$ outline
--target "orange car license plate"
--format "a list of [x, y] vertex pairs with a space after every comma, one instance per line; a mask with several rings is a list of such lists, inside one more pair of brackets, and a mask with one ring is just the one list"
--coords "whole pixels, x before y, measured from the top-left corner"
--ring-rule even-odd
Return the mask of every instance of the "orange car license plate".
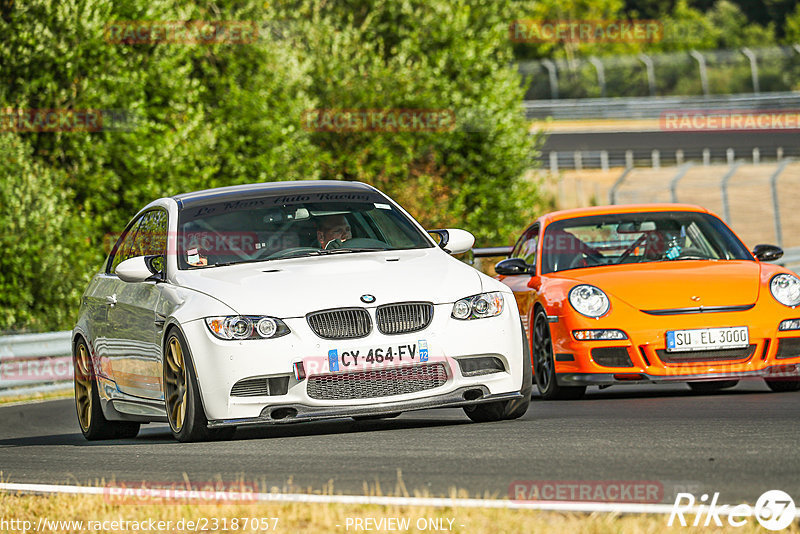
[[749, 332], [746, 326], [739, 327], [711, 328], [686, 330], [666, 331], [667, 344], [666, 348], [668, 352], [673, 352], [730, 349], [747, 347], [749, 343]]

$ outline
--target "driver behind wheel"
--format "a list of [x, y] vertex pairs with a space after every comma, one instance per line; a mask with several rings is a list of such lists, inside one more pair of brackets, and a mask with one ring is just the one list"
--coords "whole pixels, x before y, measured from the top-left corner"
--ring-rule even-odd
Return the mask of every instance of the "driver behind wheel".
[[317, 241], [321, 248], [334, 248], [342, 244], [340, 243], [352, 238], [351, 228], [345, 215], [329, 215], [317, 218]]

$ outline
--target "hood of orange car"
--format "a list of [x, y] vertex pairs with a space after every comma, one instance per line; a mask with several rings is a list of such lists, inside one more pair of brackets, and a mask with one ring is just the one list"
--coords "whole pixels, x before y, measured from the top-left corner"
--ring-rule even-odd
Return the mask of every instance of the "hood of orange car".
[[597, 286], [613, 298], [617, 298], [640, 310], [657, 310], [695, 307], [748, 305], [755, 303], [759, 295], [760, 279], [760, 265], [753, 261], [687, 261], [681, 261], [589, 268], [559, 273], [567, 277]]

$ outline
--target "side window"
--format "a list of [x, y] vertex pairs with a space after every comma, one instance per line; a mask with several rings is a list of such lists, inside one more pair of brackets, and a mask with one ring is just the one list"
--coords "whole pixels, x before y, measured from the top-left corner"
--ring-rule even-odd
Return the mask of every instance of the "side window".
[[511, 257], [523, 259], [528, 265], [535, 265], [536, 261], [536, 254], [539, 238], [539, 229], [538, 225], [534, 225], [526, 231], [514, 247]]
[[[166, 256], [167, 250], [167, 213], [162, 210], [158, 209], [149, 212], [145, 215], [137, 231], [136, 242], [138, 246], [138, 255], [148, 256], [155, 255]], [[163, 260], [157, 260], [157, 264], [153, 266], [162, 271], [164, 267]]]
[[[118, 243], [115, 253], [110, 263], [110, 268], [108, 272], [113, 273], [119, 263], [136, 256], [159, 255], [166, 255], [167, 233], [167, 213], [162, 210], [153, 210], [147, 212], [140, 217]], [[156, 267], [164, 267], [156, 265]]]
[[136, 255], [131, 252], [134, 250], [134, 243], [137, 232], [137, 230], [146, 214], [145, 214], [130, 226], [130, 229], [118, 240], [112, 253], [113, 255], [110, 260], [107, 273], [114, 273], [115, 270], [119, 263]]

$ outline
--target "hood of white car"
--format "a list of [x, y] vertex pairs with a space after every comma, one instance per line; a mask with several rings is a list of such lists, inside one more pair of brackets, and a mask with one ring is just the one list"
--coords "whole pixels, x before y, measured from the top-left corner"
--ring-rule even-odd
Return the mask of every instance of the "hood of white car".
[[[399, 251], [348, 253], [313, 257], [289, 259], [179, 271], [173, 279], [177, 285], [205, 293], [223, 302], [242, 315], [268, 315], [282, 318], [301, 317], [312, 311], [342, 307], [371, 307], [402, 301], [427, 301], [436, 304], [454, 302], [459, 299], [482, 292], [482, 277], [478, 271], [436, 248]], [[366, 304], [360, 300], [362, 294], [375, 296], [375, 303]]]

